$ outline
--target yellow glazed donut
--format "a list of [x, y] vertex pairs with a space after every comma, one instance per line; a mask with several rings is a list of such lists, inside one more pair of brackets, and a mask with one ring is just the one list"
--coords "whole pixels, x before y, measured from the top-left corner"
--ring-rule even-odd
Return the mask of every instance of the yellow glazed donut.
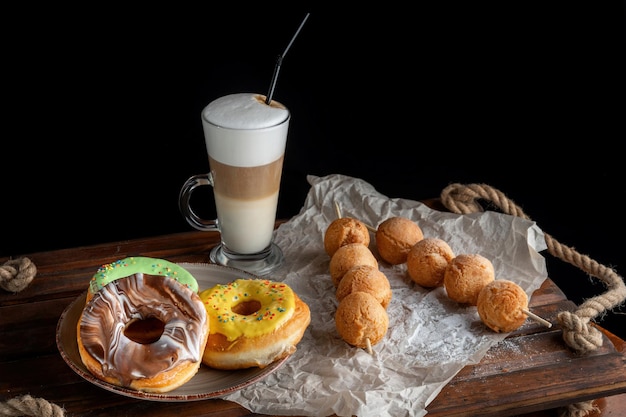
[[310, 309], [287, 284], [263, 279], [239, 279], [227, 284], [219, 284], [200, 293], [209, 317], [210, 331], [202, 362], [212, 368], [228, 370], [255, 367], [264, 367], [295, 352], [296, 348], [310, 322]]
[[[95, 377], [111, 384], [142, 391], [161, 393], [170, 391], [181, 386], [193, 377], [199, 369], [208, 334], [209, 321], [203, 303], [192, 287], [197, 288], [197, 283], [190, 273], [179, 266], [160, 259], [132, 256], [101, 267], [94, 276], [91, 283], [89, 300], [85, 305], [77, 324], [77, 345], [82, 362]], [[174, 276], [181, 278], [186, 284], [181, 283]]]

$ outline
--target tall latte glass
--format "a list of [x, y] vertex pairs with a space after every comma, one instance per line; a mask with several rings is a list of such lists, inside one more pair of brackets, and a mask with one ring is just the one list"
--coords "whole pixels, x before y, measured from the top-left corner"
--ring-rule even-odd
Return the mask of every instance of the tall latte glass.
[[[201, 115], [210, 169], [209, 173], [195, 175], [187, 179], [180, 192], [179, 205], [181, 212], [190, 225], [199, 230], [208, 231], [219, 231], [222, 242], [210, 251], [210, 260], [215, 263], [240, 269], [259, 275], [266, 275], [282, 264], [283, 252], [273, 241], [274, 230], [282, 170], [291, 113], [285, 106], [274, 100], [267, 106], [264, 95], [251, 93], [238, 93], [221, 97], [213, 101], [204, 108]], [[195, 213], [191, 205], [191, 196], [194, 190], [202, 186], [212, 186], [217, 219], [203, 219]]]

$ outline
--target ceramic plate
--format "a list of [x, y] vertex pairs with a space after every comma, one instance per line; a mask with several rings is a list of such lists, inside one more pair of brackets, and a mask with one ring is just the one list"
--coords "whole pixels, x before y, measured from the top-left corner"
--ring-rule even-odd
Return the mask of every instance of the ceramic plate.
[[[199, 371], [192, 379], [182, 386], [172, 391], [165, 393], [148, 393], [111, 385], [94, 377], [83, 364], [78, 351], [77, 340], [77, 324], [85, 303], [86, 292], [70, 304], [61, 315], [57, 326], [56, 343], [61, 355], [67, 364], [80, 376], [91, 383], [107, 390], [123, 395], [144, 400], [161, 401], [192, 401], [220, 397], [250, 385], [262, 379], [280, 367], [288, 358], [281, 359], [264, 368], [254, 368], [232, 371], [226, 371], [216, 370], [201, 364]], [[235, 269], [212, 264], [199, 264], [181, 263], [181, 265], [194, 275], [198, 282], [200, 291], [211, 287], [219, 283], [227, 283], [239, 278], [258, 278], [252, 274]]]

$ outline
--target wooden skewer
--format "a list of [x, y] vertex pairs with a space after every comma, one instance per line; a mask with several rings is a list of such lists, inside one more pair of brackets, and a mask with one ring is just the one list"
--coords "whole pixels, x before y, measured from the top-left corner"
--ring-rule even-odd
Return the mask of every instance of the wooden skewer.
[[[366, 338], [366, 350], [368, 354], [373, 355], [373, 352], [371, 342], [369, 338]], [[339, 204], [336, 200], [334, 203], [335, 207], [335, 213], [336, 211], [337, 218], [342, 218], [342, 216], [341, 209]], [[369, 225], [365, 223], [362, 223], [371, 231], [376, 232], [376, 229]]]
[[377, 231], [377, 229], [370, 225], [366, 223], [364, 223], [365, 227], [370, 231], [374, 233], [378, 232]]
[[524, 313], [528, 315], [531, 319], [547, 327], [547, 328], [551, 328], [553, 324], [533, 313], [527, 309], [521, 309]]
[[[338, 218], [342, 218], [341, 210], [338, 202], [336, 200], [335, 202], [335, 210], [337, 217]], [[363, 222], [362, 222], [369, 231], [376, 233], [377, 229], [370, 225]]]
[[336, 214], [338, 219], [342, 218], [341, 211], [339, 204], [336, 200], [334, 203], [335, 204], [335, 208]]

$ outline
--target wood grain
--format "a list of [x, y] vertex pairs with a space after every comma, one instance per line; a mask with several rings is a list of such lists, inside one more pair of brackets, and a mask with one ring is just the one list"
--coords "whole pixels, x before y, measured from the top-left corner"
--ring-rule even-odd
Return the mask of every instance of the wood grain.
[[[38, 268], [38, 275], [28, 287], [17, 295], [0, 290], [0, 401], [26, 394], [46, 399], [61, 406], [72, 416], [148, 415], [155, 416], [252, 416], [257, 415], [234, 403], [218, 399], [180, 403], [165, 403], [139, 400], [118, 395], [94, 386], [74, 373], [61, 358], [55, 343], [56, 328], [59, 317], [65, 308], [86, 289], [89, 279], [100, 265], [133, 255], [160, 257], [176, 262], [208, 262], [208, 251], [220, 240], [217, 233], [193, 231], [185, 233], [46, 252], [26, 254]], [[602, 347], [589, 355], [579, 356], [564, 344], [556, 318], [557, 312], [575, 307], [549, 278], [531, 299], [530, 308], [537, 314], [555, 324], [551, 329], [539, 324], [522, 327], [488, 352], [480, 363], [463, 368], [427, 407], [428, 416], [511, 416], [524, 414], [539, 416], [539, 412], [575, 402], [614, 396], [611, 401], [599, 399], [605, 408], [620, 401], [626, 391], [626, 365], [622, 340], [603, 330], [605, 339]]]

